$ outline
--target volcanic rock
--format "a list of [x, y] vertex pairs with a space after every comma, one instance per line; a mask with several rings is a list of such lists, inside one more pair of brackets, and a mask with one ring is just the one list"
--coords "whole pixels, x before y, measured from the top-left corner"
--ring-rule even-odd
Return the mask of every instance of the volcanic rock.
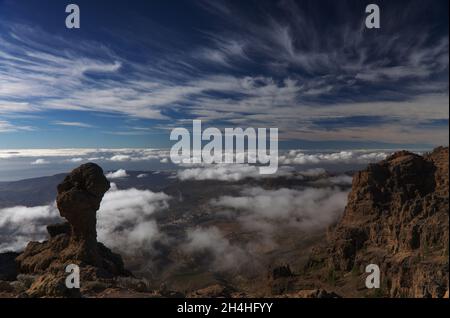
[[69, 222], [63, 222], [65, 223], [52, 224], [47, 226], [47, 232], [49, 233], [50, 237], [54, 237], [60, 234], [65, 234], [70, 235], [72, 231], [71, 228], [71, 226]]
[[70, 224], [72, 232], [71, 239], [90, 245], [95, 245], [96, 241], [96, 212], [99, 208], [104, 194], [110, 187], [110, 183], [103, 174], [103, 170], [96, 164], [89, 163], [81, 166], [75, 169], [66, 177], [62, 183], [58, 185], [57, 206], [62, 217], [66, 218]]
[[65, 284], [66, 276], [62, 273], [47, 273], [49, 274], [42, 275], [37, 278], [26, 292], [29, 297], [66, 297], [70, 298], [77, 297], [82, 297], [79, 289], [72, 288], [72, 289], [67, 288]]
[[376, 264], [380, 267], [383, 293], [392, 297], [443, 297], [448, 288], [449, 199], [448, 148], [440, 147], [431, 152], [422, 156], [405, 151], [397, 152], [379, 163], [369, 165], [368, 168], [354, 175], [352, 187], [343, 216], [331, 235], [329, 253], [330, 265], [334, 270], [348, 272], [355, 268], [364, 273], [365, 266], [372, 263]]
[[58, 187], [57, 204], [61, 216], [67, 219], [68, 223], [49, 225], [47, 229], [50, 236], [49, 240], [42, 243], [36, 242], [30, 242], [23, 253], [18, 256], [16, 260], [20, 273], [37, 275], [43, 275], [36, 280], [28, 291], [29, 296], [73, 296], [78, 294], [71, 291], [67, 291], [64, 284], [64, 278], [68, 275], [65, 271], [66, 265], [75, 264], [80, 266], [81, 281], [90, 281], [118, 276], [130, 276], [129, 272], [124, 269], [122, 258], [97, 241], [96, 226], [96, 214], [104, 194], [110, 187], [109, 181], [105, 177], [101, 168], [97, 164], [89, 163], [80, 166], [71, 172]]

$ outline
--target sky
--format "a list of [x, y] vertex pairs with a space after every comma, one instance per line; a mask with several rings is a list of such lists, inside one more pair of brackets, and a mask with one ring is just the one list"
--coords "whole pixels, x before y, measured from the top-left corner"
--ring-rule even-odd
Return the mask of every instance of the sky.
[[[237, 1], [24, 1], [0, 0], [0, 149], [36, 148], [89, 148], [93, 147], [160, 148], [170, 147], [169, 132], [176, 127], [191, 127], [193, 119], [201, 119], [206, 127], [278, 127], [281, 148], [425, 148], [448, 144], [449, 95], [448, 8], [448, 0], [419, 1]], [[372, 2], [380, 5], [381, 29], [366, 29], [365, 24], [365, 6]], [[67, 29], [65, 8], [68, 3], [78, 3], [81, 13], [81, 29]]]

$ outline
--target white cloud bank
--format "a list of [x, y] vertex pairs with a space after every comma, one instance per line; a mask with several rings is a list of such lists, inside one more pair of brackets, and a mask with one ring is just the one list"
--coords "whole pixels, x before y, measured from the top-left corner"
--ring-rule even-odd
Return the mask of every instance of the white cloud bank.
[[169, 155], [169, 151], [165, 149], [139, 148], [120, 148], [116, 149], [100, 148], [62, 148], [58, 149], [0, 149], [0, 159], [29, 158], [59, 158], [67, 160], [78, 159], [88, 160], [92, 161], [99, 160], [117, 162], [124, 162], [131, 161], [133, 162], [151, 160], [159, 160], [167, 159]]
[[264, 259], [261, 255], [262, 251], [271, 250], [278, 247], [276, 237], [285, 230], [304, 231], [322, 229], [336, 221], [343, 212], [347, 199], [347, 192], [336, 188], [309, 188], [302, 190], [296, 190], [284, 188], [273, 190], [266, 190], [259, 187], [252, 187], [242, 191], [239, 196], [223, 196], [209, 202], [214, 207], [220, 208], [218, 212], [224, 216], [228, 216], [232, 222], [237, 222], [245, 233], [252, 232], [251, 240], [247, 235], [245, 240], [238, 239], [240, 231], [238, 226], [233, 234], [234, 241], [218, 228], [214, 226], [192, 228], [187, 230], [187, 241], [181, 246], [184, 252], [196, 254], [202, 259], [207, 261], [213, 271], [245, 271], [249, 269], [255, 270], [260, 266], [265, 269]]
[[39, 158], [41, 159], [37, 159], [34, 161], [30, 163], [33, 165], [41, 165], [48, 164], [51, 162], [45, 159]]
[[240, 196], [223, 196], [217, 199], [210, 201], [212, 205], [228, 209], [237, 210], [243, 212], [238, 214], [238, 218], [245, 227], [271, 232], [279, 226], [290, 226], [305, 230], [323, 228], [333, 223], [342, 214], [347, 201], [347, 192], [336, 188], [307, 188], [302, 190], [298, 190], [283, 188], [275, 190], [266, 190], [259, 187], [253, 187], [242, 191]]
[[164, 193], [160, 192], [156, 193], [148, 190], [138, 190], [133, 188], [125, 190], [118, 190], [113, 185], [110, 190], [105, 194], [98, 213], [98, 232], [99, 240], [103, 242], [108, 246], [117, 249], [123, 253], [128, 254], [149, 245], [156, 239], [161, 237], [156, 221], [152, 219], [152, 215], [157, 211], [161, 211], [169, 207], [168, 201], [170, 197]]
[[107, 179], [113, 179], [124, 178], [129, 176], [126, 170], [122, 169], [118, 169], [118, 170], [114, 172], [110, 172], [105, 175]]
[[[161, 192], [157, 193], [146, 190], [128, 189], [119, 191], [113, 183], [111, 188], [105, 195], [102, 201], [101, 206], [97, 214], [98, 239], [106, 245], [116, 249], [125, 254], [134, 252], [144, 247], [148, 247], [154, 239], [161, 238], [156, 222], [151, 218], [154, 213], [168, 208], [169, 196]], [[23, 249], [29, 241], [40, 241], [47, 238], [46, 225], [62, 221], [55, 203], [45, 206], [27, 207], [19, 206], [0, 209], [0, 252], [9, 251], [18, 251]]]
[[282, 164], [287, 164], [300, 165], [309, 164], [332, 163], [363, 164], [380, 161], [386, 158], [391, 151], [378, 151], [358, 150], [350, 151], [350, 150], [335, 152], [310, 153], [300, 150], [291, 150], [279, 156], [279, 162]]
[[[282, 176], [288, 176], [294, 172], [293, 166], [331, 164], [366, 164], [379, 161], [384, 159], [393, 151], [376, 151], [360, 150], [332, 152], [308, 152], [300, 150], [290, 150], [286, 151], [281, 151], [279, 158], [279, 162], [282, 166], [279, 167], [277, 173], [272, 175], [260, 175], [258, 166], [246, 164], [186, 164], [180, 165], [181, 169], [177, 172], [177, 177], [181, 180], [209, 180], [232, 181], [238, 181], [247, 178], [262, 178]], [[322, 168], [314, 168], [298, 172], [300, 176], [313, 177], [319, 176], [327, 172]], [[342, 184], [336, 179], [336, 184]], [[348, 184], [348, 178], [344, 183]], [[340, 181], [344, 181], [343, 177]]]
[[187, 241], [182, 248], [188, 253], [209, 252], [213, 257], [211, 265], [216, 269], [223, 270], [235, 269], [240, 265], [249, 260], [248, 252], [244, 249], [236, 245], [231, 244], [228, 239], [224, 237], [220, 230], [215, 227], [211, 227], [207, 228], [199, 228], [189, 229], [187, 232]]
[[264, 175], [260, 174], [258, 166], [243, 164], [213, 164], [211, 165], [204, 165], [199, 167], [183, 169], [177, 172], [177, 177], [181, 180], [209, 180], [232, 181], [238, 181], [247, 178], [258, 178], [288, 175], [292, 170], [288, 167], [280, 167], [275, 175]]
[[46, 225], [56, 221], [59, 217], [59, 213], [54, 203], [50, 205], [31, 207], [19, 206], [0, 209], [0, 252], [11, 251], [15, 251], [23, 249], [30, 240], [42, 240], [46, 238]]

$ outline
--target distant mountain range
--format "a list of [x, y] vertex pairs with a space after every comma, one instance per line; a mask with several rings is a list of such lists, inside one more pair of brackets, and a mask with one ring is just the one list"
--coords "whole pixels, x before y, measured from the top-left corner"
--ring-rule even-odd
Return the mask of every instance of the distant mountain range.
[[[56, 196], [56, 187], [64, 178], [68, 174], [55, 174], [57, 175], [26, 179], [18, 181], [4, 182], [0, 182], [0, 208], [16, 206], [37, 206], [47, 204], [54, 201]], [[170, 178], [171, 174], [167, 172], [147, 171], [127, 171], [129, 177], [125, 178], [119, 178], [112, 180], [120, 188], [124, 189], [133, 187], [139, 189], [146, 189], [154, 191], [159, 191], [177, 180]]]

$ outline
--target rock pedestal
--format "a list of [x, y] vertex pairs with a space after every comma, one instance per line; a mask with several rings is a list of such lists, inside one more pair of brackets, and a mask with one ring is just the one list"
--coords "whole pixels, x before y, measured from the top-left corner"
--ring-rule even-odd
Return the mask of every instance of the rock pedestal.
[[58, 192], [56, 202], [61, 216], [67, 219], [72, 229], [71, 238], [76, 241], [85, 242], [89, 244], [93, 244], [97, 242], [96, 225], [96, 213], [100, 206], [101, 201], [105, 192], [109, 190], [110, 184], [104, 175], [102, 169], [97, 165], [92, 163], [88, 163], [77, 168], [72, 171], [57, 188]]
[[105, 177], [102, 168], [93, 163], [87, 163], [75, 169], [58, 185], [57, 206], [61, 215], [69, 222], [58, 224], [54, 224], [47, 227], [50, 236], [49, 240], [42, 243], [36, 242], [30, 242], [23, 253], [19, 255], [16, 259], [20, 273], [46, 276], [38, 279], [30, 289], [30, 293], [34, 296], [56, 296], [66, 289], [61, 287], [62, 281], [66, 276], [65, 269], [68, 264], [76, 264], [80, 266], [81, 281], [90, 281], [102, 278], [111, 278], [117, 276], [130, 276], [129, 272], [124, 269], [122, 258], [97, 241], [96, 226], [96, 213], [99, 208], [104, 194], [110, 187], [109, 181]]

